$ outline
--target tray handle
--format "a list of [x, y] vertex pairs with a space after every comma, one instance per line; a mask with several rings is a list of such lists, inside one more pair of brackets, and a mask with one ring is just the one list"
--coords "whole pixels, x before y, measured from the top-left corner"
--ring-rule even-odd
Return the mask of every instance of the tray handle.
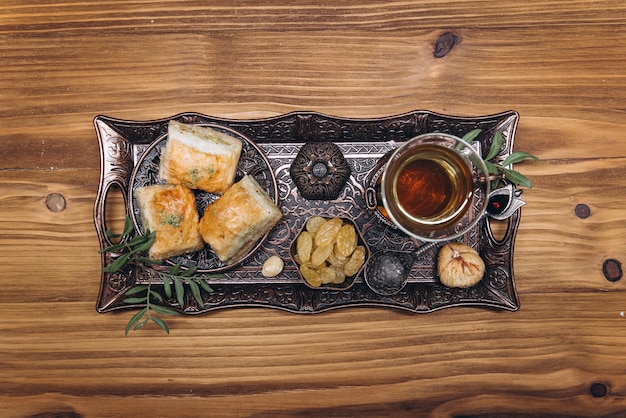
[[114, 187], [119, 188], [124, 200], [124, 208], [128, 207], [128, 185], [132, 173], [133, 161], [132, 147], [129, 141], [122, 136], [107, 123], [106, 119], [99, 117], [95, 117], [94, 123], [98, 137], [100, 149], [101, 163], [101, 173], [99, 187], [94, 206], [94, 221], [97, 232], [102, 248], [112, 244], [111, 240], [106, 235], [107, 226], [106, 223], [106, 204], [109, 194]]

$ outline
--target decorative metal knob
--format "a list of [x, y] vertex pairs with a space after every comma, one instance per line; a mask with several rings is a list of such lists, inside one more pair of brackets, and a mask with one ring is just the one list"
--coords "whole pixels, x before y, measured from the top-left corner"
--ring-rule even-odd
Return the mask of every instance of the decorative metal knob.
[[302, 197], [308, 200], [334, 200], [338, 197], [350, 176], [351, 170], [341, 151], [337, 145], [331, 142], [309, 142], [302, 146], [290, 167], [290, 174]]

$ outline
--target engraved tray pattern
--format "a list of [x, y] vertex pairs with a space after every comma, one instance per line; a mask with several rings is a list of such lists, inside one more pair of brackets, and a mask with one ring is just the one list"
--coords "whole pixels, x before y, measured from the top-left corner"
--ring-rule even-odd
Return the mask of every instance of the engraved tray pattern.
[[[278, 202], [284, 217], [251, 255], [241, 263], [220, 273], [220, 278], [208, 280], [215, 292], [202, 294], [205, 305], [202, 309], [190, 293], [186, 295], [184, 305], [180, 307], [175, 297], [167, 300], [151, 271], [137, 268], [117, 273], [103, 273], [96, 308], [99, 313], [139, 306], [123, 303], [124, 292], [140, 283], [152, 282], [164, 299], [163, 305], [187, 314], [197, 314], [221, 308], [250, 306], [275, 308], [298, 313], [312, 313], [353, 306], [375, 306], [396, 308], [418, 313], [425, 313], [452, 306], [476, 306], [516, 311], [519, 307], [512, 267], [515, 238], [521, 215], [521, 208], [510, 217], [503, 239], [495, 239], [486, 218], [462, 237], [462, 241], [478, 249], [486, 264], [485, 278], [471, 289], [451, 289], [440, 284], [434, 275], [437, 248], [426, 252], [412, 270], [407, 286], [394, 296], [381, 296], [368, 289], [361, 274], [348, 290], [311, 289], [303, 283], [289, 257], [289, 246], [307, 218], [317, 214], [352, 218], [359, 227], [372, 253], [384, 248], [410, 250], [419, 247], [421, 243], [390, 227], [375, 213], [366, 208], [364, 196], [368, 181], [380, 158], [403, 142], [423, 133], [440, 132], [461, 136], [477, 127], [483, 131], [476, 140], [481, 142], [481, 150], [488, 150], [493, 133], [497, 130], [503, 133], [504, 142], [496, 160], [501, 161], [512, 152], [519, 115], [514, 111], [479, 117], [452, 117], [428, 111], [417, 110], [409, 113], [377, 119], [340, 118], [313, 112], [295, 112], [265, 119], [243, 120], [222, 119], [195, 113], [184, 113], [165, 119], [150, 121], [130, 121], [98, 116], [93, 119], [101, 150], [101, 178], [94, 208], [94, 220], [101, 248], [108, 246], [104, 213], [107, 196], [112, 187], [118, 187], [123, 193], [127, 210], [131, 214], [128, 192], [132, 188], [131, 179], [133, 171], [145, 152], [166, 134], [168, 121], [172, 119], [186, 123], [219, 125], [233, 130], [245, 136], [264, 152], [275, 177]], [[289, 174], [290, 165], [303, 144], [311, 141], [331, 141], [338, 145], [350, 166], [352, 173], [340, 196], [332, 201], [306, 200], [300, 196]], [[285, 262], [285, 269], [278, 277], [264, 278], [260, 272], [263, 261], [272, 253], [281, 256]], [[110, 262], [107, 254], [102, 254], [103, 266]]]

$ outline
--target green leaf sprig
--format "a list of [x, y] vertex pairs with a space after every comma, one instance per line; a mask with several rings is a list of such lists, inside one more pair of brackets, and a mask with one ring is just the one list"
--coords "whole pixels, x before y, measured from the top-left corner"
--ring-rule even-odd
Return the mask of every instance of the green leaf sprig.
[[[130, 330], [136, 331], [142, 328], [148, 321], [152, 321], [161, 328], [168, 334], [170, 330], [164, 320], [154, 314], [169, 315], [179, 315], [179, 312], [167, 307], [162, 306], [152, 302], [152, 300], [159, 302], [163, 301], [161, 294], [151, 288], [152, 284], [140, 285], [132, 288], [125, 292], [125, 296], [130, 296], [124, 299], [124, 302], [130, 304], [144, 304], [145, 306], [130, 318], [125, 329], [125, 335], [128, 335]], [[134, 296], [144, 292], [144, 296]]]
[[[196, 302], [201, 308], [206, 307], [201, 292], [201, 288], [208, 293], [215, 292], [205, 280], [213, 276], [208, 276], [194, 277], [198, 267], [193, 266], [181, 272], [181, 264], [176, 264], [170, 268], [169, 272], [158, 272], [159, 276], [163, 279], [164, 292], [167, 298], [171, 298], [175, 294], [178, 304], [184, 307], [185, 283], [189, 286], [193, 297]], [[174, 286], [174, 293], [172, 290], [172, 283]]]
[[[101, 250], [100, 253], [110, 252], [123, 253], [110, 264], [101, 269], [106, 273], [113, 273], [119, 271], [131, 263], [136, 264], [144, 263], [153, 264], [161, 264], [160, 260], [154, 260], [144, 256], [154, 242], [156, 234], [153, 232], [133, 237], [134, 229], [131, 218], [126, 216], [124, 228], [122, 234], [115, 234], [109, 229], [105, 232], [109, 238], [119, 238], [118, 242]], [[158, 304], [164, 300], [162, 295], [152, 288], [152, 283], [148, 284], [135, 286], [124, 293], [125, 298], [123, 302], [130, 304], [136, 304], [145, 305], [142, 309], [132, 316], [126, 326], [125, 332], [127, 336], [130, 330], [137, 331], [150, 321], [154, 322], [169, 335], [169, 326], [157, 315], [179, 315], [178, 311]], [[169, 300], [174, 294], [179, 305], [184, 307], [185, 285], [189, 286], [193, 298], [200, 307], [205, 307], [201, 289], [208, 293], [214, 292], [206, 280], [214, 276], [207, 275], [195, 276], [198, 268], [194, 266], [183, 270], [178, 262], [167, 271], [157, 271], [156, 274], [163, 279], [163, 290], [165, 295]], [[172, 284], [175, 289], [172, 293]]]
[[[141, 296], [127, 297], [124, 301], [125, 303], [146, 305], [128, 321], [125, 331], [126, 336], [130, 330], [136, 331], [140, 329], [149, 321], [153, 322], [169, 334], [169, 328], [163, 319], [156, 315], [179, 315], [180, 313], [173, 309], [159, 305], [158, 302], [163, 302], [163, 298], [161, 294], [151, 288], [152, 284], [140, 285], [130, 289], [125, 294], [125, 296], [132, 296], [142, 294]], [[167, 272], [160, 272], [156, 273], [163, 279], [163, 285], [165, 296], [169, 299], [175, 294], [177, 301], [181, 307], [185, 304], [184, 298], [185, 294], [185, 284], [189, 285], [192, 295], [199, 306], [204, 307], [205, 305], [200, 289], [201, 288], [210, 294], [214, 291], [206, 281], [206, 278], [194, 277], [197, 267], [193, 267], [183, 271], [179, 274], [182, 265], [177, 263]], [[174, 286], [174, 292], [172, 292], [172, 283]]]
[[130, 217], [126, 216], [124, 231], [120, 234], [115, 234], [109, 229], [105, 230], [108, 238], [119, 238], [118, 242], [107, 247], [99, 251], [101, 253], [114, 253], [121, 252], [122, 254], [111, 263], [101, 270], [106, 273], [114, 273], [124, 268], [131, 262], [139, 258], [144, 262], [158, 263], [158, 261], [150, 259], [146, 257], [140, 257], [140, 255], [149, 249], [153, 244], [156, 236], [154, 232], [149, 232], [144, 235], [139, 235], [132, 237], [134, 230], [132, 221]]
[[[484, 160], [490, 175], [503, 176], [509, 181], [514, 184], [532, 188], [532, 184], [530, 180], [518, 171], [507, 167], [507, 166], [521, 162], [530, 159], [539, 162], [539, 158], [527, 152], [519, 151], [513, 152], [509, 155], [500, 163], [495, 163], [491, 160], [497, 156], [502, 146], [503, 140], [501, 131], [496, 131], [494, 135], [493, 140], [488, 153]], [[474, 129], [462, 137], [468, 143], [474, 140], [480, 133], [481, 129]]]

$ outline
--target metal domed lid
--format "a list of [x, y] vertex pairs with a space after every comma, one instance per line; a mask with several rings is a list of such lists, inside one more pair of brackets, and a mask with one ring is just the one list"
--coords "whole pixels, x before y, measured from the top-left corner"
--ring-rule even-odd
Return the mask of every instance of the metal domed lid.
[[290, 174], [302, 197], [308, 200], [333, 200], [337, 198], [351, 174], [350, 168], [341, 151], [337, 145], [331, 142], [309, 142], [302, 146], [290, 167]]

